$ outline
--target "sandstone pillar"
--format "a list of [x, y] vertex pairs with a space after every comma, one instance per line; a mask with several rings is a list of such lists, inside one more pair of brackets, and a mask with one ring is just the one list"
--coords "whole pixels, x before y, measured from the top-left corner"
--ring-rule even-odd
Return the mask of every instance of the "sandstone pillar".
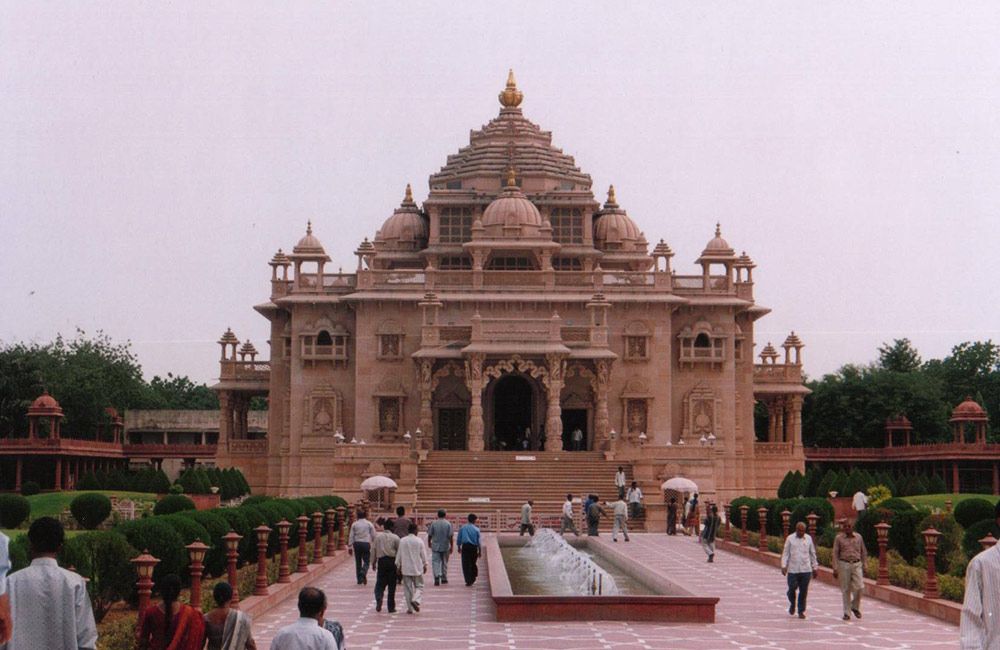
[[566, 364], [563, 354], [548, 354], [546, 358], [548, 363], [548, 375], [546, 379], [547, 397], [546, 425], [545, 436], [545, 451], [562, 451], [561, 391], [563, 387]]
[[223, 451], [233, 435], [232, 428], [233, 419], [232, 406], [232, 395], [227, 391], [223, 391], [219, 393], [220, 414], [219, 426], [218, 449]]
[[484, 451], [484, 429], [482, 400], [483, 384], [483, 364], [485, 360], [485, 355], [480, 353], [474, 353], [469, 355], [465, 362], [466, 380], [471, 398], [468, 432], [468, 451]]
[[603, 450], [608, 447], [610, 435], [610, 427], [608, 411], [608, 397], [611, 369], [611, 363], [606, 360], [597, 360], [595, 364], [595, 376], [593, 382], [593, 388], [595, 397], [594, 450]]
[[429, 360], [422, 360], [419, 365], [418, 374], [421, 401], [419, 419], [419, 427], [423, 433], [425, 439], [433, 440], [432, 389], [432, 379], [433, 361]]
[[[15, 490], [18, 493], [20, 493], [22, 484], [23, 456], [18, 456], [16, 460]], [[994, 464], [994, 473], [996, 469], [996, 464]]]

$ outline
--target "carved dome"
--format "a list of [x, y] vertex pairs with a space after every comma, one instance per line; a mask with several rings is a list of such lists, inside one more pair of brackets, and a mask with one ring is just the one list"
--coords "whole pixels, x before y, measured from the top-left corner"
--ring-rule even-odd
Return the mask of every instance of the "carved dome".
[[305, 254], [308, 255], [312, 254], [325, 255], [325, 251], [319, 240], [312, 234], [311, 219], [307, 224], [307, 231], [305, 236], [299, 240], [293, 249], [293, 253], [301, 255]]
[[[612, 250], [626, 252], [632, 252], [635, 248], [637, 243], [644, 242], [644, 237], [636, 224], [616, 202], [615, 198], [614, 185], [609, 188], [607, 201], [602, 210], [597, 213], [598, 217], [594, 223], [594, 237], [595, 245], [599, 250], [606, 251]], [[644, 252], [645, 246], [640, 252]]]
[[986, 412], [972, 397], [968, 397], [955, 408], [952, 414], [951, 421], [962, 420], [962, 421], [977, 420], [984, 420], [988, 417]]
[[735, 257], [735, 252], [728, 243], [721, 235], [721, 225], [717, 223], [714, 237], [708, 242], [702, 254], [702, 257], [725, 258]]
[[64, 413], [56, 400], [48, 394], [47, 390], [44, 390], [42, 395], [35, 399], [27, 411], [28, 416], [53, 416], [62, 417]]
[[416, 250], [425, 248], [429, 235], [429, 226], [427, 221], [421, 213], [413, 199], [410, 184], [406, 188], [406, 194], [400, 205], [386, 221], [376, 235], [376, 242], [390, 244], [398, 248], [406, 248]]
[[487, 228], [491, 226], [500, 226], [505, 228], [527, 226], [541, 227], [543, 223], [539, 210], [521, 191], [516, 185], [513, 167], [508, 172], [507, 183], [497, 199], [493, 200], [486, 208], [482, 217], [482, 225]]

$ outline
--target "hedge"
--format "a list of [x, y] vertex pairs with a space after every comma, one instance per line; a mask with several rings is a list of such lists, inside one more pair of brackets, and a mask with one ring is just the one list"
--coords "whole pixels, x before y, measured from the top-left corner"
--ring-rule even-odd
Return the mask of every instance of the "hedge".
[[114, 531], [97, 531], [66, 538], [59, 560], [62, 566], [73, 566], [78, 573], [89, 580], [86, 587], [91, 599], [96, 621], [100, 622], [115, 603], [127, 598], [132, 594], [136, 581], [136, 574], [130, 560], [140, 554], [123, 535]]
[[206, 554], [204, 562], [208, 575], [216, 576], [222, 574], [226, 567], [226, 552], [225, 545], [219, 540], [229, 532], [230, 528], [229, 522], [224, 517], [213, 510], [204, 511], [188, 510], [177, 513], [171, 517], [181, 517], [189, 519], [202, 526], [208, 532], [208, 536], [200, 541], [212, 547]]
[[0, 495], [0, 528], [17, 528], [29, 517], [31, 509], [30, 503], [24, 496], [13, 494]]
[[924, 538], [921, 531], [934, 527], [941, 534], [937, 541], [936, 566], [937, 570], [942, 573], [947, 573], [950, 569], [953, 552], [961, 548], [963, 533], [962, 529], [951, 515], [944, 514], [933, 514], [925, 517], [919, 524], [919, 529], [915, 532], [916, 538], [916, 550], [918, 556], [924, 556], [925, 552]]
[[192, 519], [181, 516], [180, 513], [161, 517], [159, 518], [172, 527], [181, 537], [185, 546], [194, 542], [199, 539], [209, 544], [215, 544], [207, 529]]
[[970, 559], [983, 550], [979, 540], [985, 537], [989, 534], [996, 538], [1000, 535], [1000, 531], [997, 530], [995, 519], [989, 518], [975, 523], [966, 528], [962, 542], [962, 549], [966, 556]]
[[88, 530], [94, 530], [107, 519], [111, 512], [112, 506], [110, 499], [102, 494], [94, 492], [82, 494], [74, 498], [70, 505], [70, 510], [73, 516], [82, 527]]
[[995, 507], [991, 502], [984, 499], [976, 498], [969, 498], [958, 503], [955, 507], [953, 513], [955, 521], [964, 528], [968, 528], [974, 524], [981, 521], [995, 518]]
[[24, 497], [35, 495], [40, 493], [41, 491], [40, 485], [36, 482], [32, 481], [27, 481], [23, 483], [22, 482], [21, 493]]
[[239, 556], [242, 562], [253, 562], [255, 557], [255, 546], [251, 546], [251, 539], [254, 535], [242, 508], [216, 508], [208, 511], [218, 514], [227, 520], [230, 529], [243, 537], [239, 544]]
[[191, 499], [183, 495], [168, 495], [159, 501], [154, 508], [153, 515], [169, 515], [186, 510], [195, 510], [196, 506]]
[[80, 491], [91, 490], [99, 490], [103, 488], [94, 472], [89, 471], [83, 474], [76, 486], [76, 489]]
[[163, 520], [166, 518], [154, 516], [125, 522], [117, 526], [116, 531], [122, 534], [132, 546], [140, 551], [145, 550], [160, 560], [154, 571], [154, 579], [157, 583], [161, 577], [173, 573], [181, 575], [188, 565], [188, 555], [183, 538], [171, 524]]

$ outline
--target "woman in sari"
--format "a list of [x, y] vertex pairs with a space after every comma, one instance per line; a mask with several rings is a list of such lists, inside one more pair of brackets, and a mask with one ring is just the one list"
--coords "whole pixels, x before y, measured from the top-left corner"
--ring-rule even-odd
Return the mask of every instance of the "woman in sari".
[[199, 611], [178, 601], [181, 590], [181, 579], [175, 574], [170, 574], [162, 578], [159, 586], [162, 602], [148, 607], [141, 615], [141, 623], [137, 632], [136, 647], [140, 650], [201, 650], [204, 644], [205, 620]]
[[219, 582], [214, 586], [213, 595], [217, 607], [205, 615], [205, 627], [208, 650], [256, 650], [256, 645], [251, 635], [251, 628], [252, 620], [249, 615], [231, 607], [231, 603], [233, 596], [233, 588], [226, 582]]
[[678, 509], [676, 501], [676, 497], [671, 497], [667, 509], [667, 535], [676, 535], [676, 529]]

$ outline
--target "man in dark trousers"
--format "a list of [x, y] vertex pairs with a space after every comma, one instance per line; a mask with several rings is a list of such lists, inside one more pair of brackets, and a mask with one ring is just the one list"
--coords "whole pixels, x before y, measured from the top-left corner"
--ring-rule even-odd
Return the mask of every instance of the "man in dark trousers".
[[397, 581], [396, 560], [400, 539], [393, 531], [394, 520], [390, 518], [382, 522], [383, 530], [375, 536], [372, 549], [376, 571], [376, 580], [374, 592], [377, 612], [381, 612], [384, 592], [388, 588], [387, 601], [387, 609], [389, 613], [395, 613], [395, 593]]
[[461, 553], [463, 574], [466, 586], [473, 586], [478, 576], [478, 560], [481, 555], [481, 542], [480, 531], [475, 524], [478, 517], [474, 514], [468, 514], [468, 523], [462, 526], [458, 532], [457, 541]]

